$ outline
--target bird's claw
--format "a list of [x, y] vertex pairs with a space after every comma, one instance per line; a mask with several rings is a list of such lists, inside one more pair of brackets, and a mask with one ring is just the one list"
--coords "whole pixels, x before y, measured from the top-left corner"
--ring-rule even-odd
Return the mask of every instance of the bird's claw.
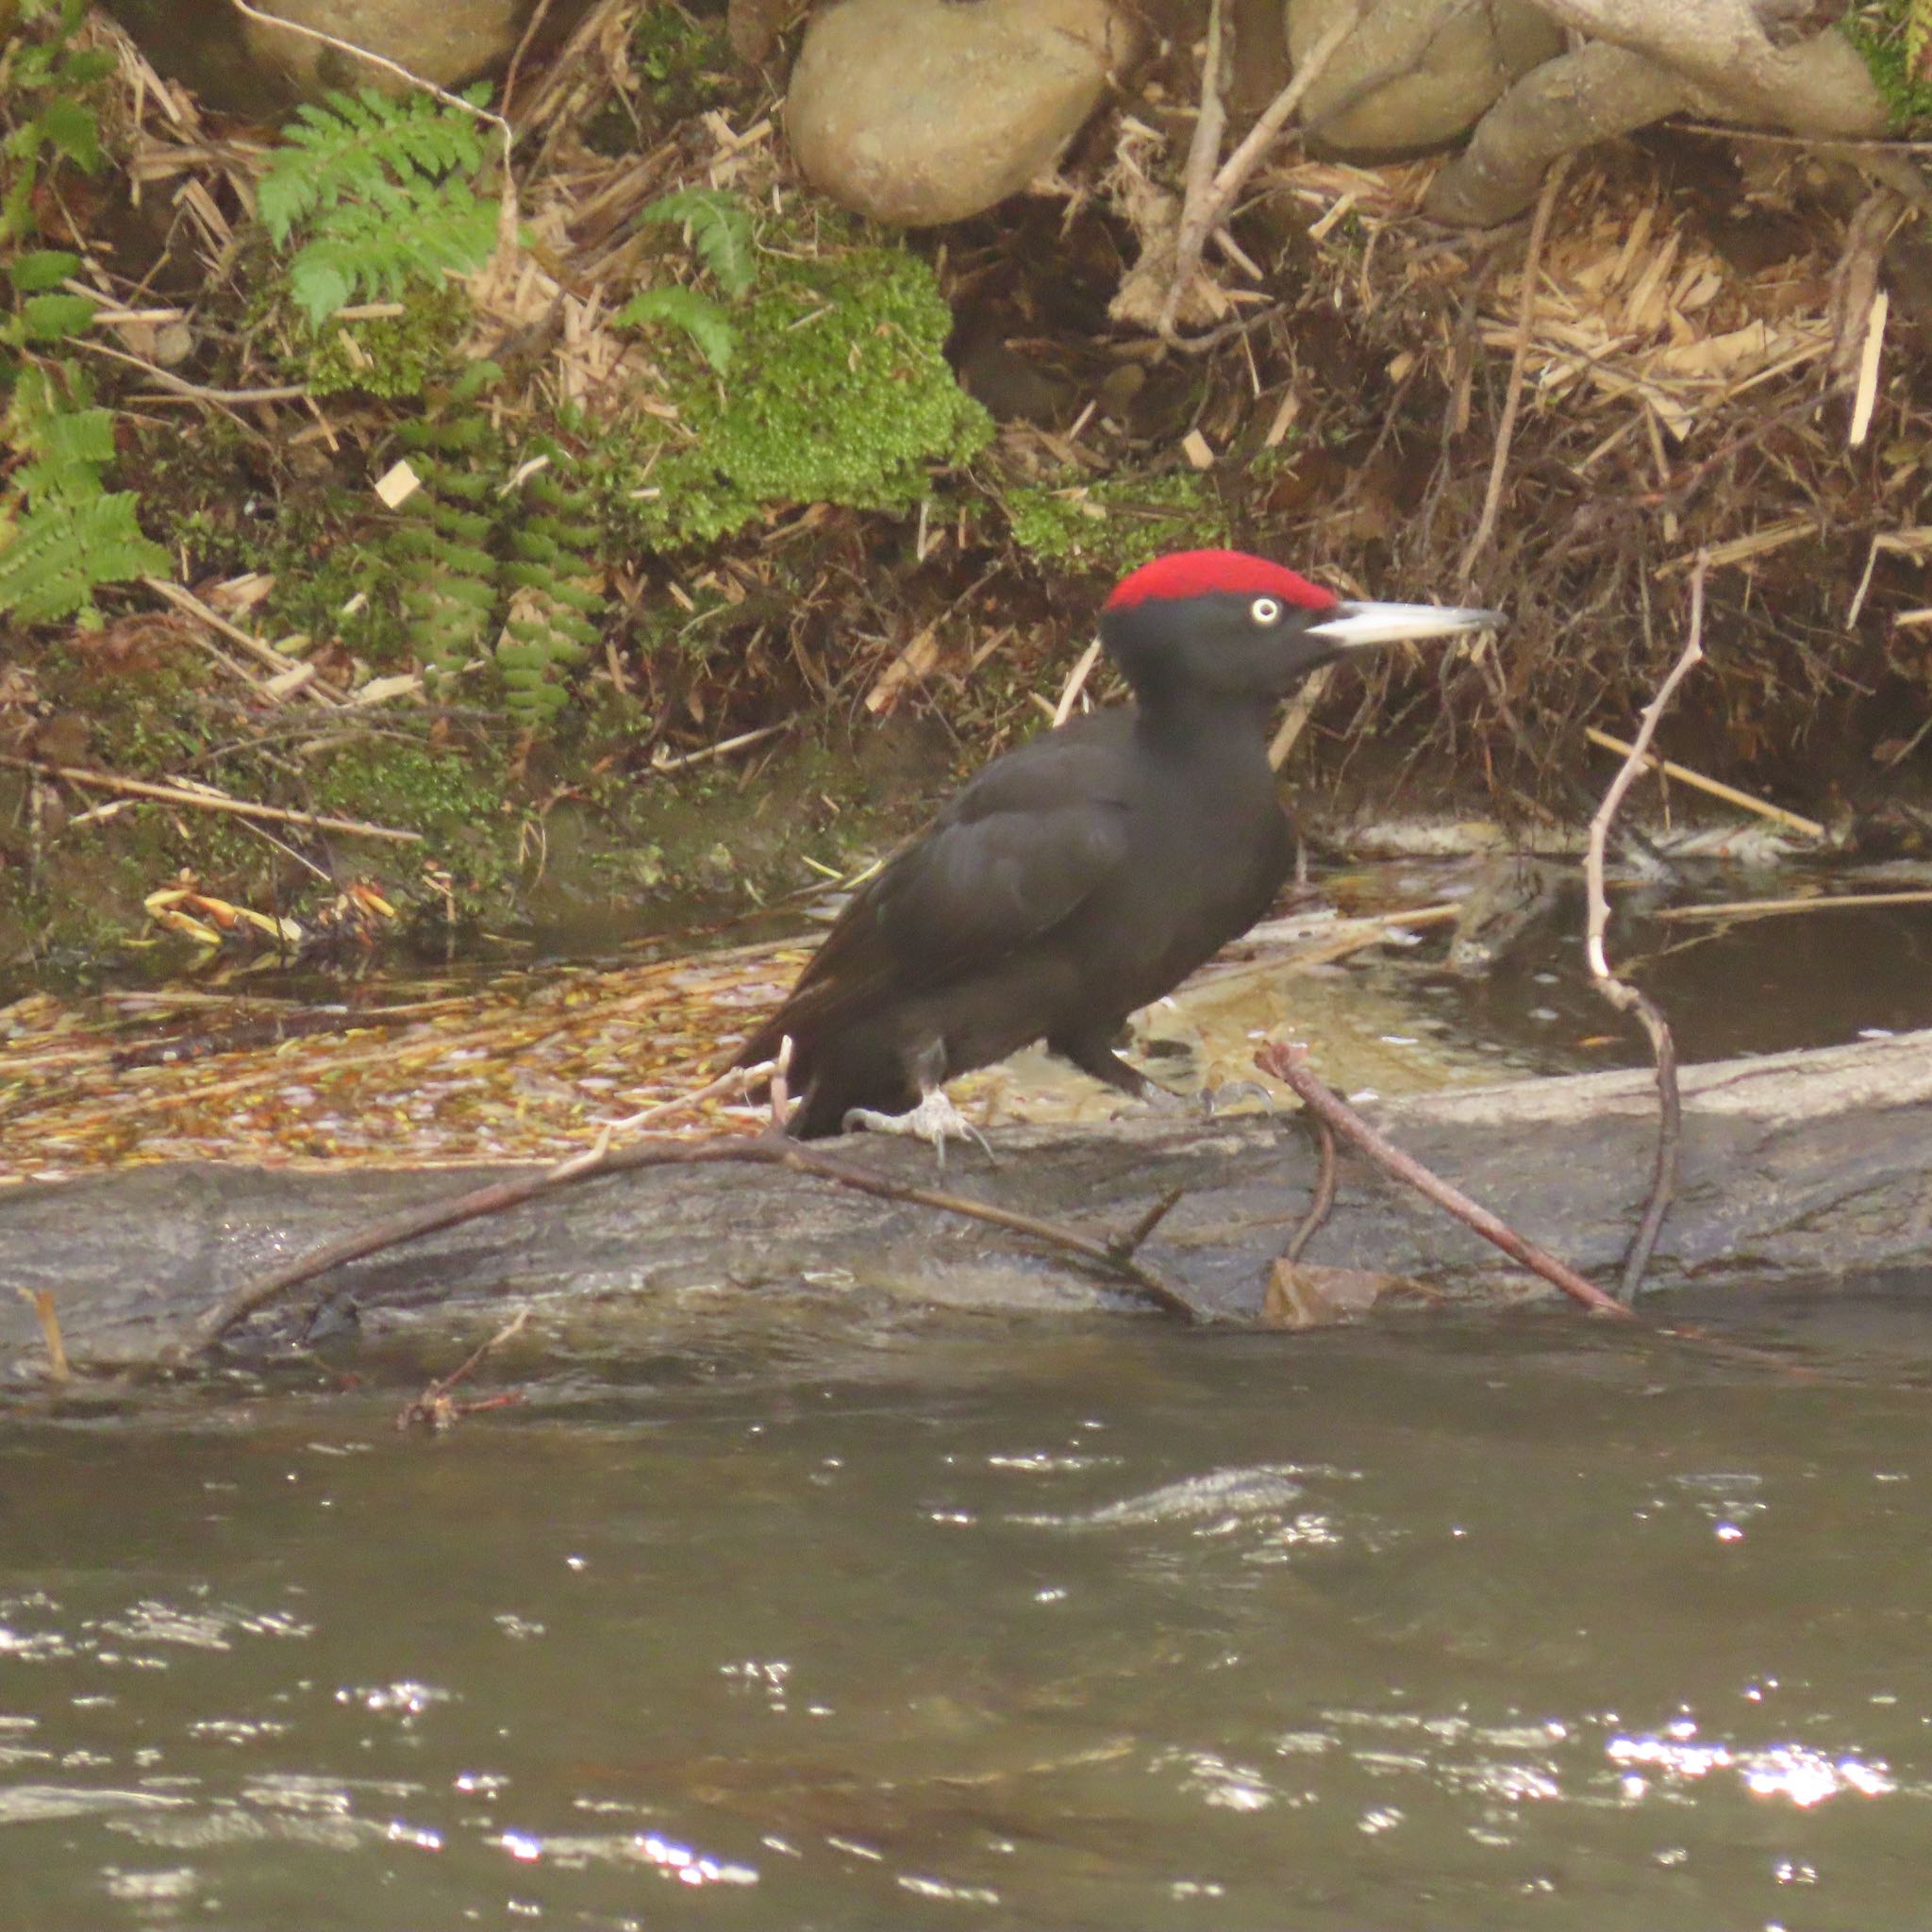
[[1204, 1090], [1200, 1097], [1203, 1113], [1210, 1122], [1222, 1110], [1241, 1099], [1249, 1098], [1258, 1100], [1265, 1111], [1272, 1115], [1276, 1111], [1274, 1096], [1259, 1083], [1252, 1080], [1241, 1079], [1224, 1083]]
[[1183, 1097], [1151, 1080], [1143, 1078], [1138, 1096], [1149, 1112], [1158, 1115], [1181, 1113], [1187, 1110], [1189, 1105]]
[[994, 1156], [982, 1131], [960, 1113], [941, 1088], [927, 1091], [916, 1106], [904, 1114], [893, 1115], [864, 1108], [848, 1108], [841, 1120], [841, 1130], [848, 1132], [858, 1129], [908, 1136], [927, 1141], [934, 1147], [938, 1164], [943, 1168], [947, 1136], [975, 1141], [991, 1161]]

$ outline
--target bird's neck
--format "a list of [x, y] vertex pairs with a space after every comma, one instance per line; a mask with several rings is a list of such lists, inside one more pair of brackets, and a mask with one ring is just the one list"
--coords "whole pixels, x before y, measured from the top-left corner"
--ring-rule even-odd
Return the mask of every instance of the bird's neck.
[[1272, 707], [1256, 699], [1203, 692], [1196, 690], [1141, 694], [1137, 708], [1135, 738], [1146, 750], [1164, 760], [1205, 765], [1232, 773], [1257, 768], [1267, 774], [1267, 748]]

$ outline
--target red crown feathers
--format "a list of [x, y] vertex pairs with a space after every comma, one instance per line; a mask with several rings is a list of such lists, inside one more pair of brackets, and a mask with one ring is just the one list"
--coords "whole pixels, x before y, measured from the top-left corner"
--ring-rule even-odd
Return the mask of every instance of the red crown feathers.
[[1117, 585], [1103, 608], [1112, 612], [1156, 599], [1181, 599], [1220, 592], [1274, 596], [1288, 605], [1314, 610], [1329, 609], [1340, 600], [1332, 593], [1283, 567], [1252, 555], [1225, 549], [1203, 549], [1158, 558], [1133, 572]]

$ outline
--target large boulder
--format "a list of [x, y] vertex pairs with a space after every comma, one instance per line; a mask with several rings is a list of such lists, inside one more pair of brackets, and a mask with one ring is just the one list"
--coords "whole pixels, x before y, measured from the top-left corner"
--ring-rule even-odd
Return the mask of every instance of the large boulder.
[[[105, 5], [165, 77], [185, 82], [211, 108], [276, 119], [299, 97], [316, 98], [332, 88], [402, 90], [401, 76], [307, 34], [242, 15], [226, 0], [105, 0]], [[432, 8], [415, 0], [259, 0], [259, 9], [327, 35], [333, 40], [386, 57], [421, 79], [448, 88], [505, 64], [534, 12], [537, 0], [441, 0]], [[586, 9], [590, 0], [551, 0], [543, 29], [553, 36], [565, 32]]]
[[1101, 101], [1108, 74], [1132, 54], [1139, 34], [1128, 14], [1104, 0], [841, 0], [814, 16], [793, 68], [786, 110], [787, 134], [799, 167], [815, 189], [862, 215], [905, 227], [940, 225], [975, 215], [1022, 189], [1047, 168]]
[[[396, 62], [421, 80], [447, 87], [508, 58], [529, 8], [524, 0], [440, 0], [431, 8], [408, 0], [262, 0], [261, 10]], [[305, 93], [329, 87], [396, 86], [396, 77], [307, 34], [243, 18], [243, 36], [255, 57], [282, 69]]]
[[[1301, 117], [1312, 139], [1330, 151], [1351, 154], [1391, 154], [1437, 146], [1464, 135], [1516, 78], [1564, 50], [1563, 31], [1528, 0], [1381, 0], [1341, 43], [1305, 98]], [[1287, 32], [1291, 55], [1298, 66], [1351, 0], [1287, 0]]]

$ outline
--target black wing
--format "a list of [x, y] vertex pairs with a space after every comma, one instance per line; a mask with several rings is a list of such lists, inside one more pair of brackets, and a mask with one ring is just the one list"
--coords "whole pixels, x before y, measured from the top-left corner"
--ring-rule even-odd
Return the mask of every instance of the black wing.
[[1104, 711], [1037, 739], [990, 764], [955, 796], [927, 829], [893, 855], [845, 908], [782, 1007], [747, 1044], [740, 1063], [769, 1057], [788, 1031], [806, 1052], [812, 1038], [876, 1008], [880, 1000], [968, 978], [1065, 921], [1124, 860], [1127, 846], [1124, 750], [1131, 714]]

